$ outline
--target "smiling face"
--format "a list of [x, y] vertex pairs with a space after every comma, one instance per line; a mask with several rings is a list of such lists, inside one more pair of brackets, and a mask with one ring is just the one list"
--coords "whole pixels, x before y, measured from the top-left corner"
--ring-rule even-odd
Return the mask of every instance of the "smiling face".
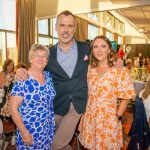
[[110, 48], [107, 42], [103, 39], [98, 38], [93, 42], [93, 46], [92, 51], [93, 55], [97, 60], [99, 62], [107, 62], [107, 58], [109, 53], [110, 53]]
[[10, 73], [12, 70], [13, 72], [14, 64], [12, 61], [8, 66], [7, 64], [7, 70], [6, 68], [7, 73]]
[[72, 15], [63, 15], [63, 14], [59, 16], [57, 20], [56, 26], [56, 30], [58, 34], [59, 38], [59, 41], [60, 45], [63, 44], [71, 44], [73, 43], [73, 39], [76, 28], [76, 24], [75, 19]]
[[47, 51], [42, 49], [39, 49], [33, 52], [30, 62], [31, 66], [31, 68], [32, 68], [40, 70], [44, 70], [44, 69], [46, 66], [48, 62], [48, 55]]

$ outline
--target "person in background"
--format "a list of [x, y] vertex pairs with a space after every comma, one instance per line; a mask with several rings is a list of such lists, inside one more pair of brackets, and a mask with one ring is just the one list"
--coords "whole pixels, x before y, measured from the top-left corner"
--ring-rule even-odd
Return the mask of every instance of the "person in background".
[[26, 69], [27, 68], [25, 64], [21, 62], [17, 64], [15, 68], [16, 70], [20, 68], [25, 68]]
[[9, 86], [11, 82], [14, 78], [14, 73], [15, 75], [14, 68], [14, 61], [11, 59], [6, 59], [3, 65], [2, 70], [0, 73], [0, 88], [4, 88], [4, 86]]
[[[89, 55], [89, 44], [82, 42], [78, 41], [74, 38], [74, 34], [76, 30], [76, 17], [70, 11], [66, 10], [58, 14], [56, 24], [56, 30], [58, 34], [59, 39], [58, 43], [50, 48], [50, 55], [48, 64], [46, 70], [51, 72], [54, 84], [54, 87], [56, 91], [56, 96], [54, 100], [54, 108], [56, 124], [56, 131], [53, 142], [53, 150], [72, 150], [72, 148], [69, 144], [73, 136], [81, 116], [84, 112], [86, 107], [87, 101], [87, 75]], [[26, 79], [26, 70], [20, 69], [17, 74], [19, 79]], [[122, 66], [122, 62], [118, 62], [118, 66]]]
[[146, 81], [150, 80], [150, 73], [148, 72], [147, 74]]
[[149, 122], [149, 128], [150, 126], [150, 78], [145, 84], [145, 88], [139, 93], [139, 97], [142, 98], [146, 113], [148, 124]]
[[54, 115], [53, 104], [53, 100], [55, 96], [56, 93], [53, 86], [52, 79], [50, 72], [44, 71], [43, 71], [46, 65], [47, 65], [49, 54], [49, 50], [45, 47], [41, 45], [37, 44], [33, 44], [29, 52], [29, 61], [31, 66], [28, 71], [28, 77], [25, 81], [21, 81], [19, 80], [15, 82], [13, 88], [11, 92], [10, 103], [10, 110], [12, 118], [17, 127], [17, 139], [16, 146], [18, 150], [51, 150], [51, 146], [54, 134], [55, 126]]
[[[90, 64], [89, 67], [87, 79], [88, 83], [88, 101], [85, 112], [80, 121], [79, 128], [80, 133], [79, 135], [79, 139], [82, 145], [86, 148], [92, 150], [111, 150], [109, 149], [119, 150], [122, 148], [123, 144], [122, 130], [121, 119], [124, 112], [130, 99], [135, 98], [135, 93], [134, 89], [133, 84], [126, 68], [116, 68], [112, 65], [115, 63], [115, 59], [112, 57], [114, 53], [112, 49], [111, 43], [106, 37], [102, 36], [98, 36], [94, 38], [91, 44]], [[121, 100], [119, 106], [117, 106], [117, 100], [119, 99]]]
[[127, 59], [125, 63], [126, 65], [127, 70], [128, 69], [131, 79], [134, 79], [134, 75], [135, 77], [134, 72], [133, 60], [131, 59]]
[[133, 61], [131, 59], [127, 59], [126, 62], [126, 68], [129, 70], [131, 70], [133, 66]]
[[2, 103], [1, 101], [0, 106], [0, 115], [1, 119], [4, 119], [8, 121], [12, 122], [10, 115], [9, 108], [9, 99], [10, 95], [9, 95], [13, 85], [14, 77], [15, 73], [14, 68], [14, 61], [12, 59], [9, 59], [5, 60], [5, 61], [3, 65], [3, 69], [0, 73], [0, 88], [3, 89]]
[[118, 51], [118, 57], [122, 59], [123, 60], [125, 60], [126, 56], [125, 45], [120, 45], [120, 47]]

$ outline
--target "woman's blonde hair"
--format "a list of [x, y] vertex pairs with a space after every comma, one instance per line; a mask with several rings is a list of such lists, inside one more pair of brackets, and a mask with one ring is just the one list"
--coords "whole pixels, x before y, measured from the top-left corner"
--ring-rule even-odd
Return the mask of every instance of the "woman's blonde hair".
[[112, 45], [110, 41], [107, 37], [103, 36], [96, 36], [93, 40], [90, 46], [90, 64], [92, 68], [94, 68], [98, 66], [98, 61], [93, 54], [93, 50], [94, 42], [98, 39], [102, 39], [108, 44], [110, 51], [110, 52], [107, 57], [108, 61], [108, 63], [109, 67], [113, 66], [113, 62], [116, 61], [117, 61], [118, 56], [116, 52], [113, 50]]
[[31, 47], [31, 48], [28, 55], [29, 61], [30, 62], [32, 57], [34, 53], [35, 52], [39, 50], [42, 50], [47, 51], [47, 55], [49, 56], [49, 52], [50, 53], [48, 48], [47, 47], [40, 44], [33, 44]]
[[145, 86], [144, 91], [142, 95], [143, 100], [144, 99], [148, 99], [147, 98], [150, 94], [150, 79], [146, 82]]

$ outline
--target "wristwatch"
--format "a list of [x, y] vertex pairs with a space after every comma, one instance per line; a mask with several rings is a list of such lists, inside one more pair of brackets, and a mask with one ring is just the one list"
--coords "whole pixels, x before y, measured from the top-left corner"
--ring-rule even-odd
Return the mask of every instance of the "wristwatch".
[[121, 121], [122, 120], [122, 116], [118, 116], [118, 120]]
[[123, 120], [122, 119], [122, 116], [117, 114], [116, 114], [119, 121]]

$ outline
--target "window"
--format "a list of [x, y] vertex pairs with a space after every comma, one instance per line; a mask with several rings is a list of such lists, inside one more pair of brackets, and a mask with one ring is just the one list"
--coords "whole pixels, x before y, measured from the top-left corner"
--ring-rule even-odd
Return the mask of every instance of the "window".
[[58, 37], [57, 33], [55, 29], [56, 23], [56, 18], [52, 18], [52, 37], [54, 37], [58, 38]]
[[88, 16], [88, 18], [97, 22], [98, 22], [98, 18], [97, 13], [89, 13]]
[[117, 19], [115, 19], [115, 29], [118, 33], [123, 34], [124, 32], [124, 24], [120, 21]]
[[120, 36], [118, 36], [118, 45], [124, 44], [123, 43], [123, 38]]
[[55, 45], [58, 41], [58, 39], [53, 39], [53, 45]]
[[15, 31], [16, 29], [16, 0], [1, 0], [0, 3], [0, 29], [10, 30]]
[[49, 42], [49, 38], [41, 37], [38, 38], [38, 43], [44, 45], [46, 45], [44, 46], [51, 44]]
[[38, 23], [38, 32], [39, 34], [43, 34], [48, 35], [49, 34], [48, 31], [48, 19], [43, 19], [45, 20], [39, 20]]
[[38, 20], [38, 43], [45, 45], [49, 45], [50, 46], [56, 44], [58, 41], [58, 36], [56, 30], [55, 31], [56, 18], [52, 18], [50, 19]]
[[115, 40], [114, 39], [113, 34], [111, 32], [107, 31], [106, 32], [106, 37], [111, 41]]
[[115, 21], [114, 15], [113, 17], [110, 13], [106, 12], [104, 13], [103, 14], [103, 25], [107, 27], [109, 29], [114, 29], [114, 25], [115, 27], [114, 22], [115, 22], [114, 19]]
[[0, 32], [0, 66], [2, 66], [6, 58], [6, 53], [5, 48], [6, 50], [5, 36], [5, 32]]
[[17, 63], [17, 57], [16, 42], [16, 34], [14, 33], [6, 33], [7, 44], [6, 55], [7, 53], [7, 58], [13, 59], [16, 65]]
[[16, 0], [1, 0], [0, 3], [0, 65], [1, 67], [6, 59], [6, 58], [10, 58], [14, 60], [15, 64], [17, 63], [17, 58], [16, 41], [16, 32], [15, 34], [16, 26]]
[[89, 24], [88, 25], [88, 38], [89, 40], [93, 40], [95, 37], [99, 35], [99, 28], [93, 25]]

